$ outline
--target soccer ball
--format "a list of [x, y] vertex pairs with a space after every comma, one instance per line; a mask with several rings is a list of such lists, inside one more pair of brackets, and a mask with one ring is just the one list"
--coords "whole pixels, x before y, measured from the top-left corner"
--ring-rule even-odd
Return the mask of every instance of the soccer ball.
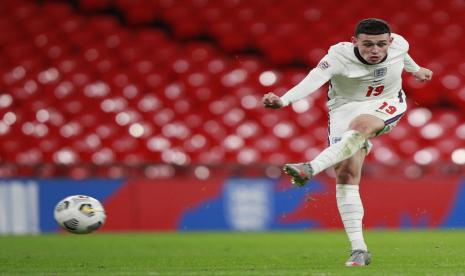
[[104, 224], [106, 217], [105, 211], [101, 203], [97, 199], [83, 195], [73, 195], [61, 200], [56, 206], [54, 212], [54, 217], [58, 224], [64, 229], [72, 233], [79, 234], [85, 234], [90, 233], [98, 229]]

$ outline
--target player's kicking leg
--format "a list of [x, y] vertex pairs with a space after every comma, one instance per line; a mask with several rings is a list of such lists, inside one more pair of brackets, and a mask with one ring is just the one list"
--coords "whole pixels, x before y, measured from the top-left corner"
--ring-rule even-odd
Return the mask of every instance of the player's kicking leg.
[[341, 140], [322, 151], [315, 159], [310, 162], [304, 163], [286, 164], [283, 169], [285, 173], [291, 176], [291, 182], [298, 186], [302, 186], [320, 172], [352, 156], [365, 144], [366, 140], [365, 136], [360, 132], [356, 130], [350, 130], [344, 133]]
[[286, 164], [283, 169], [284, 169], [285, 173], [291, 176], [291, 182], [299, 186], [302, 186], [320, 172], [341, 162], [351, 157], [358, 152], [361, 148], [365, 146], [368, 138], [375, 136], [378, 131], [382, 130], [385, 126], [384, 121], [372, 115], [364, 114], [360, 114], [349, 124], [349, 129], [342, 134], [339, 141], [331, 145], [320, 153], [316, 158], [309, 162], [292, 164]]

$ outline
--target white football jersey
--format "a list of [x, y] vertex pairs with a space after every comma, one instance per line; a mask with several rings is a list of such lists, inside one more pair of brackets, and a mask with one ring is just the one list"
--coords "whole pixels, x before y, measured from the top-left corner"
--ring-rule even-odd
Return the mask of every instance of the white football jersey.
[[372, 65], [367, 63], [359, 56], [357, 57], [354, 45], [349, 42], [342, 42], [330, 47], [328, 53], [319, 63], [307, 76], [303, 81], [290, 90], [281, 98], [285, 105], [299, 100], [315, 91], [330, 79], [330, 87], [328, 93], [329, 101], [328, 106], [332, 108], [339, 106], [347, 102], [356, 101], [366, 101], [387, 98], [397, 97], [402, 87], [402, 80], [401, 75], [404, 68], [410, 72], [417, 72], [420, 68], [411, 58], [408, 54], [409, 44], [402, 36], [395, 34], [391, 34], [393, 41], [389, 48], [385, 60], [377, 64]]

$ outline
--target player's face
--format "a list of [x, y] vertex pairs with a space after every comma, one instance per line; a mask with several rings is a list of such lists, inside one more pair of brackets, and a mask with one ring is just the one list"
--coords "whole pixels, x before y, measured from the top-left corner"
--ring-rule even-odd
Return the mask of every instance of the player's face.
[[352, 37], [352, 41], [355, 47], [359, 49], [360, 54], [364, 60], [371, 64], [376, 64], [382, 61], [386, 57], [388, 49], [393, 40], [389, 33], [384, 34], [376, 35], [360, 34], [356, 37]]

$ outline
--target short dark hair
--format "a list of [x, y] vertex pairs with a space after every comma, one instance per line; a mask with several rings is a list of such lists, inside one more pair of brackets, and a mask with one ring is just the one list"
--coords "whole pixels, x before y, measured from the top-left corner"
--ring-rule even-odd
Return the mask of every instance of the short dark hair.
[[355, 35], [356, 37], [360, 34], [376, 35], [388, 33], [389, 34], [391, 33], [390, 28], [387, 22], [383, 20], [375, 18], [369, 18], [361, 20], [357, 23], [355, 30]]

